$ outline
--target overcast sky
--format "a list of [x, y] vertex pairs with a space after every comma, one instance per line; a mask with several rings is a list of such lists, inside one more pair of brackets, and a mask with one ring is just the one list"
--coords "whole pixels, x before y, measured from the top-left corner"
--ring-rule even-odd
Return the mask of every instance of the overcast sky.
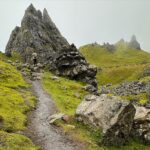
[[47, 8], [49, 14], [61, 32], [67, 39], [71, 43], [75, 43], [77, 47], [90, 43], [97, 41], [99, 43], [107, 42], [114, 43], [118, 41], [119, 39], [123, 38], [128, 41], [134, 33], [135, 34], [143, 49], [150, 51], [150, 0], [0, 0], [0, 50], [4, 51], [6, 45], [12, 30], [16, 25], [20, 26], [21, 20], [24, 14], [25, 9], [32, 3], [38, 9], [43, 10], [43, 8]]

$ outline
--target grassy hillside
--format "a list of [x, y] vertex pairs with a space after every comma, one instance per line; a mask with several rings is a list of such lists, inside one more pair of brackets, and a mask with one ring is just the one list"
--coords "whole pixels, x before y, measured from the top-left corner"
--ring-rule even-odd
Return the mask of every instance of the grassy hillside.
[[30, 86], [26, 83], [21, 74], [17, 71], [15, 67], [5, 62], [9, 59], [1, 54], [0, 55], [0, 150], [35, 150], [39, 149], [31, 142], [31, 140], [23, 135], [22, 135], [18, 133], [26, 128], [26, 123], [27, 119], [26, 112], [33, 108], [34, 108], [35, 102], [35, 97], [31, 95], [30, 88]]
[[97, 77], [99, 84], [102, 85], [109, 83], [116, 84], [126, 80], [134, 80], [139, 79], [144, 69], [150, 62], [150, 53], [146, 52], [142, 50], [130, 49], [126, 43], [124, 42], [121, 43], [117, 43], [115, 46], [115, 50], [111, 52], [109, 51], [104, 47], [100, 45], [92, 44], [87, 45], [80, 47], [80, 50], [81, 52], [86, 58], [89, 63], [94, 64], [99, 68], [99, 73], [98, 71]]
[[56, 104], [60, 111], [61, 112], [70, 116], [70, 119], [68, 123], [61, 121], [56, 122], [56, 125], [61, 126], [67, 134], [69, 134], [76, 140], [83, 143], [87, 148], [85, 149], [90, 150], [150, 150], [149, 146], [147, 146], [142, 144], [138, 141], [131, 141], [128, 145], [121, 147], [105, 147], [99, 144], [99, 142], [101, 138], [101, 132], [98, 130], [93, 130], [93, 129], [78, 122], [76, 122], [74, 117], [76, 109], [78, 105], [83, 99], [84, 96], [88, 94], [88, 93], [83, 90], [83, 88], [84, 84], [80, 82], [74, 81], [61, 77], [60, 76], [58, 80], [53, 80], [52, 78], [54, 75], [49, 72], [45, 72], [42, 81], [44, 89], [51, 95]]

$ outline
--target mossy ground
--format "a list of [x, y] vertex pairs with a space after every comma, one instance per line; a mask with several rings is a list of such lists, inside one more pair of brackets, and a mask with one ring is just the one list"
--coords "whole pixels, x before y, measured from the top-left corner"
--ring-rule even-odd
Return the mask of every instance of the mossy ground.
[[15, 67], [7, 63], [8, 58], [2, 54], [0, 54], [0, 150], [37, 150], [38, 148], [32, 143], [30, 139], [18, 133], [20, 131], [25, 129], [26, 127], [26, 123], [27, 119], [26, 112], [33, 108], [35, 104], [35, 98], [31, 93], [29, 88], [30, 86], [26, 83], [21, 74], [17, 71]]
[[[130, 142], [127, 146], [121, 147], [105, 147], [99, 144], [99, 142], [101, 138], [101, 132], [97, 130], [93, 130], [93, 129], [80, 123], [76, 122], [74, 117], [76, 109], [78, 105], [83, 99], [84, 95], [89, 94], [82, 89], [82, 88], [84, 84], [79, 82], [70, 80], [59, 76], [59, 80], [54, 80], [51, 78], [53, 74], [49, 72], [45, 72], [42, 81], [44, 89], [51, 95], [57, 106], [61, 112], [72, 116], [72, 119], [67, 123], [60, 121], [56, 122], [56, 125], [63, 127], [64, 131], [69, 134], [76, 140], [82, 142], [86, 145], [87, 149], [88, 150], [150, 150], [149, 146], [142, 145], [139, 141], [130, 141]], [[76, 93], [77, 93], [81, 96], [79, 97], [75, 97]]]

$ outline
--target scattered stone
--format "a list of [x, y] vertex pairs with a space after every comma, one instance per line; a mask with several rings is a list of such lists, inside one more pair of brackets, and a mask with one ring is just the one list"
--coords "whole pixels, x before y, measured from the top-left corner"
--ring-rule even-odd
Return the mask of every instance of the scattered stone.
[[27, 73], [25, 72], [21, 72], [24, 77], [28, 76], [27, 75]]
[[97, 88], [96, 88], [92, 85], [88, 85], [83, 87], [84, 90], [89, 92], [92, 93], [97, 92]]
[[54, 80], [58, 80], [60, 78], [56, 76], [52, 76], [51, 79]]
[[113, 94], [117, 96], [122, 96], [133, 95], [137, 95], [141, 93], [146, 93], [146, 91], [147, 83], [138, 81], [133, 81], [129, 82], [125, 81], [127, 82], [122, 83], [117, 86], [112, 88], [110, 87], [105, 87], [104, 86], [102, 91], [104, 92], [101, 92], [102, 94], [105, 93], [105, 94], [109, 93]]
[[70, 118], [71, 117], [67, 115], [63, 115], [65, 116], [62, 116], [62, 120], [66, 122], [69, 122]]
[[55, 114], [49, 117], [49, 122], [50, 124], [54, 124], [55, 122], [56, 121], [62, 119], [62, 117], [66, 114], [60, 113], [56, 113], [58, 114]]
[[75, 93], [74, 96], [78, 98], [80, 98], [80, 96], [81, 98], [80, 93]]

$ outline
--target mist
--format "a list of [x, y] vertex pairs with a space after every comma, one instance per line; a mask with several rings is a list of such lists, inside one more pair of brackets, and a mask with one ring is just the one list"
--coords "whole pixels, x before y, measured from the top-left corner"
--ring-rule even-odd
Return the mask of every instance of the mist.
[[95, 41], [101, 44], [104, 42], [116, 43], [118, 41], [122, 38], [129, 41], [132, 35], [136, 35], [137, 39], [140, 43], [142, 48], [147, 51], [150, 51], [150, 44], [149, 40], [150, 34], [150, 16], [149, 18], [150, 10], [150, 0], [41, 0], [0, 0], [0, 9], [1, 11], [0, 16], [1, 22], [0, 27], [0, 50], [4, 52], [5, 48], [10, 36], [11, 32], [15, 26], [20, 26], [21, 20], [24, 14], [25, 9], [32, 3], [36, 8], [42, 10], [47, 7], [49, 14], [64, 37], [71, 43], [75, 43], [76, 46], [79, 47], [86, 44], [95, 42]]

